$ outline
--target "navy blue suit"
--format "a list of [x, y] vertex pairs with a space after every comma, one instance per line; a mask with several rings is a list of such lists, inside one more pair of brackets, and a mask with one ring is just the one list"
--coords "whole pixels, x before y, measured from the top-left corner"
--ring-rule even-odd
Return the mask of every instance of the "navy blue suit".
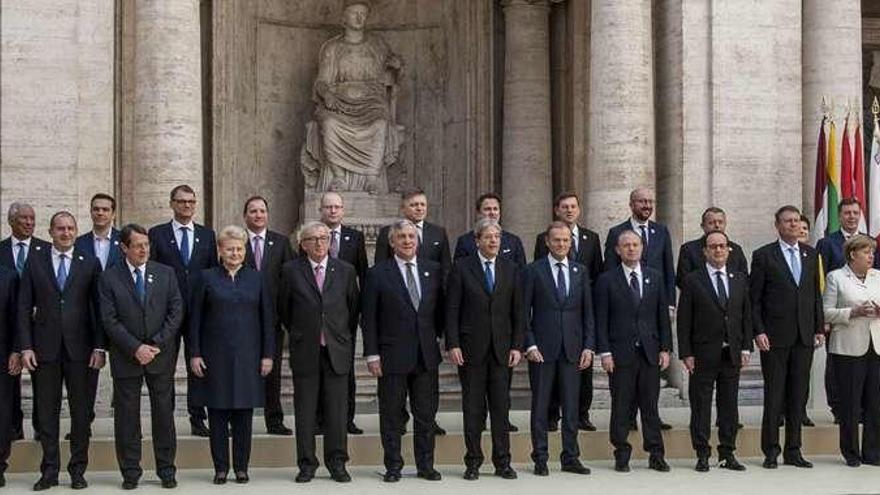
[[[120, 247], [120, 231], [112, 227], [110, 234], [110, 247], [107, 260], [104, 269], [124, 260], [124, 255]], [[94, 248], [94, 233], [91, 231], [78, 237], [75, 242], [75, 249], [80, 252], [84, 252], [89, 254], [94, 257], [97, 257]]]
[[557, 286], [549, 259], [544, 257], [528, 265], [522, 272], [524, 322], [526, 320], [525, 349], [535, 346], [543, 356], [544, 363], [529, 362], [529, 375], [532, 394], [531, 412], [532, 458], [536, 464], [546, 463], [549, 456], [547, 440], [548, 414], [554, 384], [558, 384], [563, 411], [562, 434], [563, 447], [561, 457], [562, 465], [578, 462], [579, 452], [577, 441], [579, 381], [578, 367], [582, 351], [586, 349], [595, 350], [595, 332], [591, 293], [591, 284], [587, 268], [579, 263], [569, 261], [569, 274], [567, 298], [560, 300], [557, 295]]
[[664, 451], [660, 427], [658, 404], [660, 384], [659, 367], [659, 352], [672, 350], [672, 341], [667, 299], [664, 287], [658, 282], [663, 279], [661, 273], [642, 262], [641, 267], [643, 281], [640, 298], [635, 297], [621, 265], [605, 272], [600, 276], [594, 287], [598, 352], [602, 354], [611, 353], [615, 367], [610, 377], [611, 381], [612, 404], [610, 434], [617, 462], [625, 463], [629, 461], [632, 448], [627, 440], [630, 424], [636, 404], [641, 412], [642, 428], [645, 450], [655, 456], [663, 456]]
[[[527, 263], [522, 242], [520, 238], [514, 234], [506, 231], [502, 231], [501, 243], [499, 256], [514, 262], [519, 268], [524, 267]], [[466, 232], [457, 238], [453, 259], [454, 262], [466, 257], [476, 255], [477, 251], [476, 238], [473, 232]]]
[[[18, 279], [16, 271], [0, 265], [0, 356], [5, 364], [7, 358], [14, 348], [15, 310], [15, 301]], [[7, 468], [7, 461], [10, 453], [12, 425], [13, 401], [13, 388], [15, 381], [5, 370], [0, 370], [0, 477], [4, 474]]]
[[[649, 220], [648, 225], [648, 243], [647, 248], [643, 248], [642, 263], [658, 271], [662, 282], [661, 286], [665, 288], [666, 301], [671, 305], [675, 305], [675, 268], [673, 262], [673, 256], [671, 244], [671, 237], [666, 226]], [[605, 248], [605, 267], [606, 271], [620, 265], [620, 260], [615, 250], [617, 243], [618, 235], [627, 230], [632, 230], [631, 219], [627, 220], [611, 228], [606, 239]]]

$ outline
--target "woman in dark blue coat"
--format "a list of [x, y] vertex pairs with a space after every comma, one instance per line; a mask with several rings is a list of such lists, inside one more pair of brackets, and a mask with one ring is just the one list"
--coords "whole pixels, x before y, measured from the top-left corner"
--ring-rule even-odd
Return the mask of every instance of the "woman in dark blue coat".
[[228, 430], [232, 429], [233, 466], [236, 481], [243, 484], [248, 481], [247, 471], [251, 447], [252, 409], [264, 406], [264, 377], [270, 373], [273, 365], [274, 341], [273, 303], [264, 279], [259, 272], [243, 265], [247, 235], [239, 226], [228, 226], [219, 233], [217, 243], [221, 266], [203, 270], [195, 283], [191, 304], [190, 326], [187, 341], [191, 355], [190, 366], [196, 377], [193, 394], [194, 404], [208, 408], [211, 452], [215, 469], [214, 484], [225, 484], [229, 466]]

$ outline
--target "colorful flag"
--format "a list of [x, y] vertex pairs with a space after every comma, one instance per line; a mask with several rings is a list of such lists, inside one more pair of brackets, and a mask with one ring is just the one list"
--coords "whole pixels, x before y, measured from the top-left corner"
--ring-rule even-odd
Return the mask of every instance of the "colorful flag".
[[848, 125], [850, 116], [848, 112], [845, 118], [845, 124], [841, 138], [841, 156], [840, 179], [840, 199], [846, 199], [854, 196], [853, 185], [853, 165], [851, 143], [849, 129]]
[[880, 235], [880, 129], [878, 129], [878, 117], [875, 113], [873, 121], [872, 143], [868, 166], [869, 180], [868, 196], [869, 208], [869, 212], [868, 216], [869, 222], [869, 234], [873, 237]]
[[830, 120], [829, 126], [826, 165], [827, 185], [828, 183], [826, 200], [827, 220], [825, 234], [829, 234], [840, 229], [838, 210], [840, 198], [840, 171], [838, 167], [838, 161], [836, 153], [836, 127], [833, 120]]
[[819, 131], [815, 173], [814, 200], [814, 205], [815, 215], [813, 225], [812, 236], [814, 245], [820, 238], [824, 237], [827, 224], [827, 205], [826, 207], [828, 192], [826, 162], [827, 154], [825, 129], [827, 118], [823, 116]]
[[854, 138], [853, 153], [854, 151], [853, 178], [853, 196], [858, 199], [861, 211], [861, 216], [859, 224], [859, 232], [867, 232], [867, 217], [865, 185], [864, 150], [861, 128], [861, 123], [857, 123]]

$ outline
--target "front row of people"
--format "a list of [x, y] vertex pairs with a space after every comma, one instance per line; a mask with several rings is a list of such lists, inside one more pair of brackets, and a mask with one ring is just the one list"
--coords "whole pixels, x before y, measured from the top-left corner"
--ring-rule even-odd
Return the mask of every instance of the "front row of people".
[[[531, 435], [535, 475], [548, 475], [548, 415], [555, 388], [562, 411], [562, 471], [588, 475], [577, 443], [579, 374], [597, 358], [610, 377], [612, 400], [610, 434], [617, 471], [628, 472], [632, 448], [627, 439], [633, 411], [639, 411], [650, 469], [667, 472], [658, 407], [660, 372], [671, 363], [672, 342], [668, 296], [661, 273], [642, 262], [643, 237], [629, 229], [619, 234], [613, 248], [621, 263], [591, 280], [587, 267], [569, 258], [573, 235], [567, 223], [553, 222], [544, 234], [547, 254], [521, 269], [499, 254], [503, 230], [495, 220], [483, 217], [474, 228], [477, 252], [456, 262], [445, 285], [443, 265], [418, 257], [419, 229], [409, 220], [396, 221], [387, 231], [390, 257], [370, 269], [361, 292], [354, 267], [330, 255], [334, 242], [324, 223], [307, 223], [298, 234], [303, 256], [284, 264], [277, 297], [257, 271], [245, 264], [249, 235], [239, 227], [225, 227], [216, 238], [220, 265], [192, 275], [187, 328], [182, 328], [185, 303], [173, 268], [151, 260], [147, 230], [128, 224], [119, 234], [124, 261], [101, 271], [95, 257], [73, 249], [77, 223], [70, 213], [59, 212], [50, 221], [52, 244], [36, 253], [20, 277], [0, 267], [1, 346], [10, 355], [12, 327], [18, 329], [15, 348], [21, 349], [21, 365], [33, 374], [44, 458], [35, 491], [57, 486], [60, 467], [58, 416], [62, 383], [67, 387], [72, 421], [69, 470], [73, 489], [87, 487], [88, 423], [89, 370], [100, 369], [109, 350], [113, 386], [115, 449], [126, 490], [136, 488], [141, 474], [140, 398], [144, 381], [149, 393], [157, 473], [164, 488], [175, 488], [174, 375], [179, 333], [184, 333], [193, 385], [191, 407], [207, 407], [216, 484], [227, 481], [230, 432], [235, 481], [247, 483], [253, 408], [264, 406], [264, 378], [277, 368], [275, 307], [288, 332], [295, 391], [298, 482], [310, 482], [319, 464], [314, 451], [317, 414], [322, 414], [325, 464], [333, 480], [347, 482], [347, 393], [357, 326], [361, 324], [367, 368], [378, 380], [380, 429], [387, 483], [401, 480], [401, 442], [407, 398], [414, 418], [414, 454], [419, 478], [441, 480], [434, 466], [434, 431], [441, 339], [460, 374], [463, 397], [466, 480], [478, 479], [484, 458], [479, 441], [488, 410], [495, 476], [513, 480], [509, 434], [509, 370], [526, 358], [532, 392]], [[750, 277], [729, 267], [730, 243], [724, 231], [710, 231], [704, 239], [705, 266], [682, 277], [677, 329], [680, 356], [690, 374], [691, 434], [699, 471], [709, 470], [711, 397], [717, 393], [720, 467], [740, 471], [746, 469], [735, 457], [739, 371], [750, 359], [753, 338], [761, 353], [766, 398], [761, 441], [765, 468], [775, 468], [779, 453], [787, 465], [811, 467], [800, 453], [800, 430], [813, 347], [822, 344], [823, 313], [831, 325], [830, 352], [838, 371], [841, 449], [847, 465], [880, 464], [880, 356], [880, 272], [872, 269], [875, 241], [855, 235], [845, 244], [846, 267], [829, 272], [822, 308], [816, 250], [797, 242], [799, 211], [783, 206], [775, 216], [780, 239], [755, 251]], [[0, 460], [4, 469], [9, 453], [9, 428], [0, 428]], [[779, 447], [777, 419], [786, 414], [785, 449]], [[11, 406], [0, 403], [0, 425], [8, 425]], [[1, 375], [0, 393], [12, 386], [12, 376]], [[860, 448], [857, 424], [864, 415], [864, 428]]]

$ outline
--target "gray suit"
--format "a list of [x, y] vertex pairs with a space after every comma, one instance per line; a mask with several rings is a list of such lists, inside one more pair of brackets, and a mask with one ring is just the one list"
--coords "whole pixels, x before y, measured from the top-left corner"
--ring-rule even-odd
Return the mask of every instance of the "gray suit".
[[[134, 279], [127, 262], [123, 261], [109, 268], [101, 275], [99, 285], [101, 320], [110, 341], [110, 363], [113, 380], [114, 426], [117, 458], [124, 480], [138, 480], [141, 475], [141, 434], [140, 421], [130, 421], [140, 416], [140, 399], [142, 383], [146, 381], [150, 397], [153, 441], [157, 472], [160, 478], [169, 479], [175, 476], [176, 435], [173, 416], [174, 408], [174, 373], [177, 355], [175, 351], [178, 332], [183, 319], [183, 304], [174, 270], [166, 265], [150, 261], [144, 267], [145, 300], [142, 304], [135, 288]], [[137, 349], [141, 344], [156, 345], [161, 351], [152, 362], [145, 366], [140, 365], [134, 357]]]

